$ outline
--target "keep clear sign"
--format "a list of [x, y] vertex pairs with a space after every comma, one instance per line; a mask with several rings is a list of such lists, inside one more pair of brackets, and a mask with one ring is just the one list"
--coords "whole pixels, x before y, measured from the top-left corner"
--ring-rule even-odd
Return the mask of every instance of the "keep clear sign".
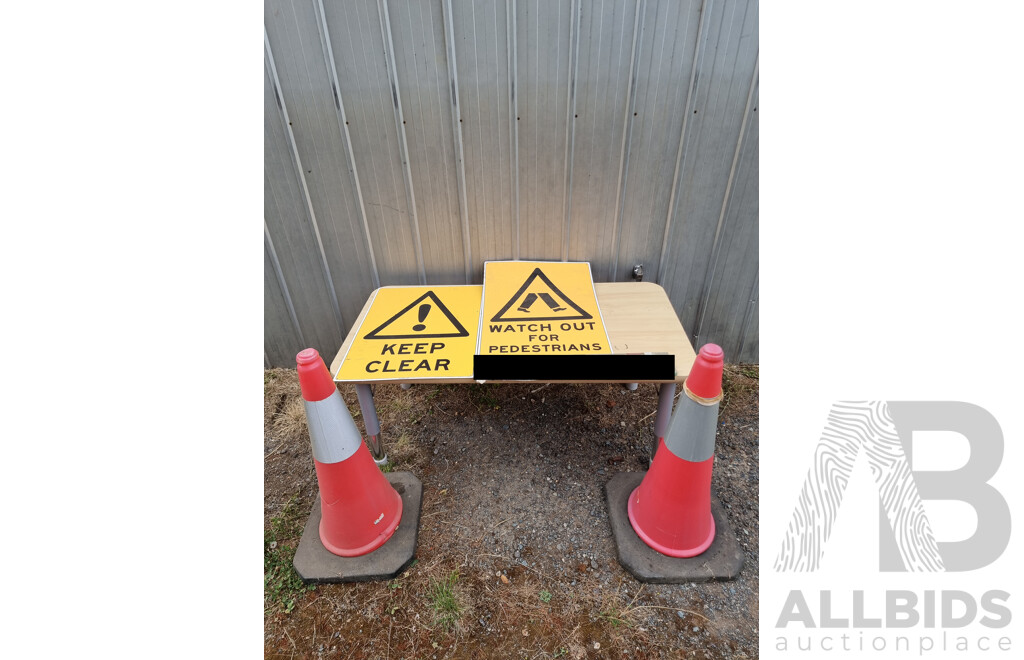
[[431, 287], [384, 287], [375, 291], [368, 310], [334, 378], [338, 382], [359, 382], [371, 380], [391, 380], [473, 378], [473, 356], [482, 291], [482, 286], [435, 286]]
[[480, 320], [480, 337], [477, 350], [480, 355], [547, 354], [563, 355], [580, 354], [608, 354], [612, 353], [595, 294], [589, 263], [503, 261], [485, 263], [483, 307]]

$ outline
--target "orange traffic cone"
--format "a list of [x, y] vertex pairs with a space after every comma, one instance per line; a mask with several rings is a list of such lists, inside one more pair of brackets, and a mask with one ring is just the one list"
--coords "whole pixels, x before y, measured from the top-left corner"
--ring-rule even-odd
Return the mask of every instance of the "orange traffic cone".
[[326, 366], [316, 350], [308, 347], [297, 355], [297, 367], [308, 424], [322, 507], [319, 535], [323, 546], [333, 554], [345, 557], [364, 555], [382, 546], [397, 529], [402, 513], [402, 499], [375, 464]]
[[681, 397], [664, 438], [659, 439], [659, 445], [649, 470], [638, 487], [631, 493], [628, 503], [628, 518], [635, 532], [647, 545], [661, 553], [673, 557], [693, 557], [706, 551], [714, 540], [715, 526], [711, 511], [710, 490], [719, 401], [722, 395], [723, 350], [715, 344], [707, 344], [702, 347], [684, 386], [685, 397]]

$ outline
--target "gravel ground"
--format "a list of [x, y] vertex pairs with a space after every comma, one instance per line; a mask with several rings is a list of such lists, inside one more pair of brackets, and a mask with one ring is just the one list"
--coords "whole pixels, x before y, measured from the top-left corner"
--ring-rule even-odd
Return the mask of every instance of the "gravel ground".
[[[266, 656], [325, 657], [757, 657], [758, 586], [758, 416], [756, 367], [728, 365], [724, 397], [720, 414], [713, 484], [746, 555], [741, 577], [731, 582], [675, 585], [643, 585], [619, 567], [602, 488], [615, 472], [645, 470], [649, 462], [657, 397], [654, 385], [642, 385], [633, 393], [618, 385], [420, 385], [404, 391], [394, 384], [374, 387], [383, 436], [396, 469], [412, 471], [425, 485], [416, 564], [393, 584], [327, 585], [302, 595], [290, 614], [268, 602], [265, 630]], [[290, 499], [307, 515], [317, 490], [294, 370], [272, 370], [265, 377], [265, 516], [268, 527]], [[459, 614], [455, 626], [439, 628], [429, 595], [438, 578], [458, 571]], [[341, 390], [360, 425], [354, 390], [343, 386]]]

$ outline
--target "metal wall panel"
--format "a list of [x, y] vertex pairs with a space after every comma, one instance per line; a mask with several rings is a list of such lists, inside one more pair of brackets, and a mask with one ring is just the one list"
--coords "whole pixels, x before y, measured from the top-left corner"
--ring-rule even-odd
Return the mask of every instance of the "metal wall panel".
[[635, 264], [643, 264], [647, 273], [657, 273], [663, 244], [665, 221], [669, 214], [673, 180], [686, 111], [701, 14], [701, 2], [647, 2], [642, 8], [642, 27], [637, 51], [635, 99], [631, 114], [627, 146], [625, 183], [619, 233], [617, 267], [611, 276], [615, 281], [627, 278]]
[[354, 0], [346, 3], [324, 2], [325, 25], [338, 78], [340, 100], [345, 109], [372, 244], [381, 285], [413, 285], [421, 283], [423, 268], [415, 214], [411, 212], [405, 159], [397, 126], [397, 87], [390, 81], [380, 8], [376, 0]]
[[466, 258], [462, 221], [460, 217], [460, 199], [455, 142], [452, 125], [452, 106], [446, 50], [444, 6], [435, 0], [417, 0], [413, 2], [390, 2], [386, 4], [396, 57], [395, 68], [403, 113], [402, 128], [406, 134], [418, 222], [421, 228], [430, 228], [421, 233], [424, 263], [431, 283], [450, 284], [467, 284]]
[[568, 113], [575, 23], [578, 13], [577, 2], [546, 2], [542, 0], [518, 0], [515, 30], [519, 36], [517, 48], [518, 96], [518, 139], [520, 234], [520, 259], [561, 260], [563, 254], [569, 133]]
[[265, 231], [264, 276], [265, 281], [264, 294], [265, 311], [264, 316], [264, 337], [265, 367], [287, 364], [294, 359], [293, 347], [305, 343], [295, 318], [290, 299], [284, 292], [284, 287], [269, 236]]
[[593, 0], [476, 2], [472, 0], [268, 0], [265, 4], [266, 97], [265, 114], [265, 364], [293, 366], [294, 354], [308, 343], [330, 356], [376, 285], [481, 282], [484, 261], [513, 258], [591, 261], [596, 281], [628, 281], [633, 265], [643, 263], [646, 278], [663, 284], [692, 339], [722, 343], [730, 360], [757, 360], [757, 2], [753, 0]]
[[756, 83], [751, 96], [751, 104], [737, 157], [734, 181], [727, 199], [719, 248], [713, 256], [710, 279], [698, 324], [693, 330], [695, 343], [715, 342], [722, 346], [731, 361], [750, 361], [750, 356], [743, 353], [744, 323], [750, 324], [750, 314], [756, 313], [756, 287], [758, 276], [758, 223], [744, 220], [758, 217], [758, 136], [757, 105], [758, 93]]
[[604, 281], [612, 280], [612, 269], [617, 251], [617, 232], [620, 204], [624, 141], [631, 104], [634, 46], [639, 36], [639, 2], [621, 2], [617, 0], [582, 3], [579, 36], [579, 49], [573, 118], [574, 133], [573, 139], [568, 256], [570, 261], [590, 261], [595, 278]]
[[313, 346], [339, 346], [347, 328], [343, 328], [333, 312], [331, 292], [325, 280], [316, 239], [308, 214], [308, 208], [298, 179], [296, 167], [285, 130], [285, 123], [268, 70], [265, 74], [265, 134], [264, 138], [265, 182], [264, 212], [265, 216], [265, 236], [271, 237], [283, 280], [290, 291], [302, 337]]
[[653, 2], [648, 0], [641, 8], [641, 28], [636, 59], [636, 88], [627, 141], [625, 184], [613, 279], [626, 279], [635, 264], [643, 264], [646, 272], [657, 273], [673, 193], [672, 184], [683, 129], [700, 18], [700, 2]]
[[466, 189], [471, 245], [473, 283], [482, 283], [484, 261], [518, 258], [519, 225], [518, 220], [514, 113], [515, 75], [515, 22], [507, 20], [514, 7], [514, 0], [504, 3], [480, 3], [473, 0], [451, 0], [458, 83], [459, 117], [464, 143]]
[[313, 2], [292, 3], [281, 0], [267, 0], [265, 7], [267, 37], [290, 124], [286, 133], [302, 164], [299, 174], [309, 196], [310, 214], [315, 218], [331, 280], [343, 319], [354, 319], [361, 310], [360, 300], [376, 287], [375, 269], [366, 239], [366, 231], [333, 92], [331, 77], [319, 32], [320, 17]]
[[748, 302], [747, 317], [744, 322], [741, 338], [741, 344], [737, 357], [730, 360], [736, 362], [757, 362], [759, 351], [759, 316], [758, 312], [759, 292], [759, 277], [755, 277]]
[[[757, 75], [757, 5], [743, 0], [709, 0], [702, 37], [693, 101], [689, 110], [690, 118], [682, 154], [678, 198], [666, 235], [665, 261], [659, 275], [684, 326], [693, 336], [698, 326], [713, 273], [713, 256], [733, 227], [724, 223], [730, 185], [734, 178], [741, 129], [752, 106], [748, 104]], [[756, 223], [756, 216], [745, 220]]]

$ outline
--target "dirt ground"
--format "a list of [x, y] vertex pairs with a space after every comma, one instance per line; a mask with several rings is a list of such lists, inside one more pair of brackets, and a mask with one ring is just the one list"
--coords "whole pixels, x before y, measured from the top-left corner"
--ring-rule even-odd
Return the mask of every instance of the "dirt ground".
[[[640, 584], [618, 564], [602, 487], [616, 471], [643, 471], [649, 464], [657, 397], [653, 384], [631, 392], [621, 385], [417, 385], [408, 390], [385, 383], [374, 388], [383, 437], [395, 470], [411, 470], [424, 485], [416, 563], [393, 581], [304, 587], [290, 568], [290, 560], [318, 490], [295, 370], [265, 371], [265, 655], [269, 658], [746, 658], [757, 657], [758, 561], [758, 367], [730, 364], [726, 370], [712, 484], [746, 553], [743, 571], [735, 581], [676, 585]], [[363, 428], [353, 387], [340, 387], [359, 428]]]

